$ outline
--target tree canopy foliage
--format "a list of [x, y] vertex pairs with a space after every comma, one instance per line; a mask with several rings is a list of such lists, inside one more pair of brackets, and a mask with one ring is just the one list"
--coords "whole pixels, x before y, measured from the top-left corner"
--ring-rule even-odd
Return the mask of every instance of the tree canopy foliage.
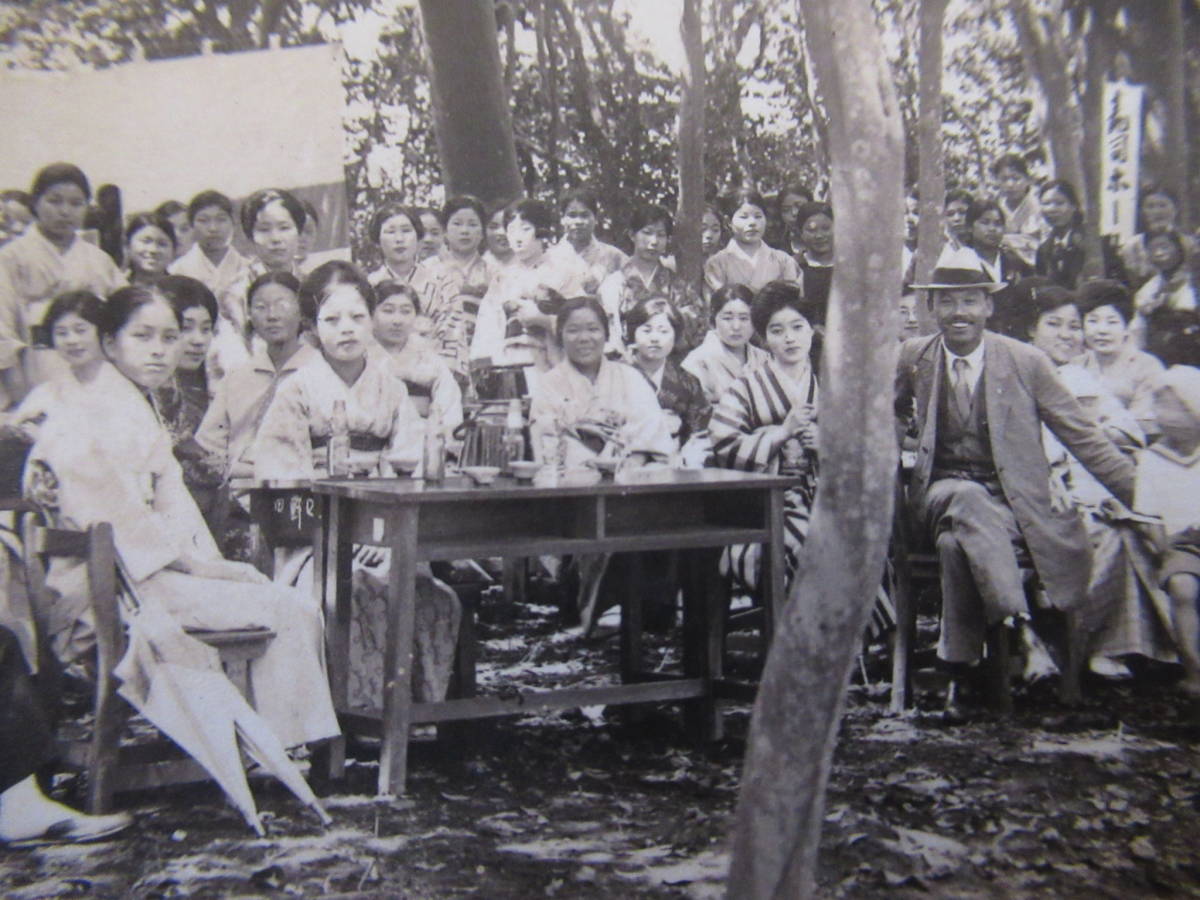
[[[218, 53], [267, 46], [272, 33], [286, 46], [340, 39], [369, 20], [379, 37], [364, 53], [361, 41], [346, 41], [346, 169], [352, 207], [361, 210], [386, 193], [416, 201], [436, 196], [440, 177], [417, 5], [369, 0], [28, 0], [0, 4], [0, 60], [7, 68], [66, 69], [193, 54], [207, 45]], [[595, 186], [605, 200], [615, 234], [635, 201], [673, 202], [679, 77], [631, 21], [630, 4], [603, 0], [496, 0], [496, 18], [522, 174], [528, 193], [551, 194], [581, 182]], [[1055, 48], [1076, 102], [1085, 107], [1089, 77], [1122, 73], [1149, 86], [1146, 169], [1153, 178], [1198, 168], [1171, 167], [1165, 141], [1170, 86], [1158, 47], [1163, 26], [1161, 5], [1122, 0], [982, 0], [952, 3], [946, 22], [943, 141], [947, 184], [988, 185], [987, 165], [1002, 151], [1053, 164], [1046, 142], [1053, 114], [1037, 66], [1014, 26], [1014, 10], [1026, 7]], [[701, 7], [707, 71], [705, 164], [710, 195], [747, 183], [768, 194], [797, 181], [824, 196], [828, 187], [828, 123], [805, 56], [803, 26], [795, 0], [703, 0]], [[916, 179], [917, 0], [873, 0], [905, 123], [908, 183]], [[1186, 116], [1194, 127], [1200, 111], [1199, 7], [1186, 2], [1189, 94]], [[678, 16], [678, 3], [663, 3], [661, 16]]]

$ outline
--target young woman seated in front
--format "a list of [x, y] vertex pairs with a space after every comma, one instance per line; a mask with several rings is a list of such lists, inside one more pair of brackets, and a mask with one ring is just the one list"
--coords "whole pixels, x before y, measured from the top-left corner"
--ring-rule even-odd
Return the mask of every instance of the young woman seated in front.
[[[256, 479], [307, 479], [327, 477], [330, 437], [344, 426], [349, 438], [348, 470], [355, 476], [391, 476], [396, 471], [391, 461], [420, 460], [424, 426], [409, 397], [401, 375], [390, 355], [379, 348], [372, 334], [376, 295], [367, 278], [353, 264], [335, 260], [320, 265], [301, 284], [300, 300], [315, 310], [315, 331], [320, 353], [281, 384], [265, 413], [252, 452]], [[351, 706], [381, 708], [385, 678], [382, 657], [386, 624], [386, 563], [360, 570], [352, 610], [348, 700]], [[447, 688], [460, 615], [457, 595], [423, 570], [417, 580], [415, 695], [420, 699], [442, 699]], [[301, 558], [288, 571], [305, 576]]]
[[[92, 385], [68, 405], [46, 417], [25, 470], [25, 493], [56, 526], [82, 529], [103, 521], [111, 523], [118, 553], [143, 607], [152, 606], [184, 627], [219, 630], [263, 626], [276, 632], [263, 655], [250, 663], [249, 675], [254, 704], [286, 747], [333, 737], [339, 733], [324, 668], [320, 611], [307, 594], [273, 585], [252, 566], [223, 558], [187, 489], [168, 434], [147, 398], [173, 376], [182, 322], [157, 286], [133, 286], [117, 290], [104, 304], [99, 333], [107, 361], [100, 363]], [[52, 566], [46, 578], [57, 598], [44, 615], [54, 650], [65, 663], [87, 664], [95, 640], [83, 562], [63, 560], [64, 566]]]

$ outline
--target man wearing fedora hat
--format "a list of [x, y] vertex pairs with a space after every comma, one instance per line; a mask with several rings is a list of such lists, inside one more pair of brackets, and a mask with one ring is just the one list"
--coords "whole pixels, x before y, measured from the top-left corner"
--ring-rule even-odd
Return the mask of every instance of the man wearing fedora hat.
[[[1026, 621], [1029, 614], [1014, 542], [1024, 542], [1052, 608], [1073, 610], [1086, 595], [1091, 555], [1086, 530], [1077, 512], [1052, 509], [1048, 466], [1041, 442], [1042, 423], [1121, 501], [1130, 501], [1134, 482], [1134, 466], [1084, 414], [1073, 395], [1062, 385], [1050, 359], [1037, 349], [985, 329], [993, 310], [991, 294], [1004, 286], [990, 281], [968, 250], [942, 256], [929, 284], [914, 286], [925, 291], [939, 333], [908, 340], [902, 345], [897, 373], [897, 413], [915, 426], [918, 443], [908, 492], [913, 514], [935, 543], [939, 559], [943, 605], [939, 656], [948, 663], [973, 664], [979, 660], [986, 629], [1002, 622]], [[1067, 694], [1077, 691], [1069, 671], [1063, 685]]]

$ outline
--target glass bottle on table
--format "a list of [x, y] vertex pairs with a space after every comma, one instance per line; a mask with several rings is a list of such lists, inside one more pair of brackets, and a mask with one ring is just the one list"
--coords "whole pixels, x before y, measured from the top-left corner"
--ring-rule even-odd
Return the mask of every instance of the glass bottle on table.
[[423, 479], [430, 484], [442, 484], [445, 474], [446, 448], [446, 439], [444, 427], [436, 409], [431, 407], [430, 413], [426, 423], [426, 428], [423, 449]]
[[510, 462], [524, 459], [524, 423], [520, 398], [512, 398], [509, 402], [502, 438], [503, 455], [502, 466], [502, 474], [511, 475]]
[[350, 476], [350, 434], [345, 403], [343, 399], [334, 400], [330, 418], [330, 434], [327, 446], [327, 474], [333, 478], [345, 478]]

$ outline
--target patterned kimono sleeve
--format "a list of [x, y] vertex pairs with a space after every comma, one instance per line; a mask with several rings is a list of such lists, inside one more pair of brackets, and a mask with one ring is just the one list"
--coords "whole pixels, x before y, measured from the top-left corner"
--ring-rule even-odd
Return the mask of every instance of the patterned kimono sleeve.
[[285, 382], [276, 393], [261, 422], [252, 453], [255, 467], [255, 478], [261, 480], [300, 478], [314, 478], [315, 471], [309, 425], [310, 411], [308, 399], [300, 378], [294, 376]]
[[752, 396], [755, 388], [753, 375], [739, 377], [722, 396], [716, 405], [709, 423], [709, 431], [713, 444], [714, 456], [719, 466], [742, 471], [759, 472], [767, 471], [779, 449], [788, 436], [781, 424], [761, 421]]
[[718, 290], [728, 282], [728, 276], [722, 264], [722, 253], [719, 251], [708, 258], [704, 265], [704, 282], [712, 292]]

